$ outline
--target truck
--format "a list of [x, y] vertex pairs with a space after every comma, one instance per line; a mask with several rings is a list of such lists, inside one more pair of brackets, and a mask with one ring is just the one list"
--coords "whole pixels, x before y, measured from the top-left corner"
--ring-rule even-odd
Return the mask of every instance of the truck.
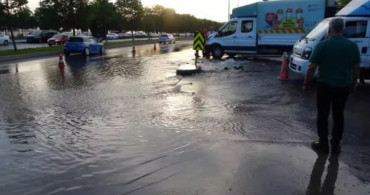
[[[360, 81], [364, 84], [364, 80], [370, 78], [370, 8], [370, 0], [352, 0], [349, 4], [339, 11], [336, 15], [344, 20], [345, 25], [344, 36], [356, 43], [360, 52], [361, 57], [360, 70]], [[289, 68], [294, 72], [304, 75], [306, 74], [309, 63], [309, 59], [312, 53], [319, 42], [325, 40], [327, 37], [327, 32], [329, 23], [332, 18], [328, 18], [320, 22], [316, 27], [303, 37], [296, 42], [293, 48], [293, 52], [290, 57]]]
[[230, 56], [238, 54], [262, 54], [281, 53], [285, 51], [291, 51], [296, 41], [311, 30], [322, 20], [326, 17], [333, 16], [335, 7], [329, 7], [326, 0], [278, 0], [274, 1], [268, 1], [258, 2], [233, 9], [231, 19], [225, 24], [215, 33], [208, 36], [205, 46], [205, 51], [211, 53], [214, 58], [221, 58], [225, 53]]

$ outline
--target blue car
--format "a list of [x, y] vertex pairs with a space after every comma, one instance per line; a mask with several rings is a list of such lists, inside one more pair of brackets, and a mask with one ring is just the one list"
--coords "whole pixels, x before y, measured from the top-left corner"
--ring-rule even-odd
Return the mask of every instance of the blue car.
[[69, 40], [65, 43], [64, 50], [64, 54], [68, 56], [72, 53], [81, 53], [87, 56], [89, 56], [91, 54], [103, 54], [104, 50], [104, 46], [102, 43], [98, 43], [97, 40], [92, 37], [88, 36], [81, 36], [77, 37], [70, 37]]

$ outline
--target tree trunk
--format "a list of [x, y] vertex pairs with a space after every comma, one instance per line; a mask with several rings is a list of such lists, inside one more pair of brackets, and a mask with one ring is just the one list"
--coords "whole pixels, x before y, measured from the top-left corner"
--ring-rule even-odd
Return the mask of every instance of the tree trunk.
[[12, 27], [12, 23], [11, 20], [12, 22], [10, 15], [9, 4], [8, 0], [6, 1], [6, 5], [8, 20], [8, 24], [10, 29], [12, 42], [13, 44], [14, 50], [17, 51], [17, 47], [15, 41]]
[[17, 47], [15, 41], [12, 27], [10, 26], [11, 37], [13, 45], [15, 51], [17, 51]]

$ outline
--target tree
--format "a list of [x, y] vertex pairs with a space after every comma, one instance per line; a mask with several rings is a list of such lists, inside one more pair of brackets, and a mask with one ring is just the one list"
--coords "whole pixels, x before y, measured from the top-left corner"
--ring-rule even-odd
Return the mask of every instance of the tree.
[[[118, 12], [122, 17], [124, 21], [123, 22], [127, 24], [132, 35], [134, 30], [138, 30], [141, 26], [142, 18], [143, 20], [144, 10], [142, 4], [140, 0], [117, 0], [116, 3], [116, 7]], [[134, 35], [133, 37], [133, 42], [134, 40]]]
[[163, 10], [162, 18], [163, 24], [163, 30], [166, 32], [170, 32], [172, 33], [176, 31], [176, 13], [174, 9], [171, 9], [167, 8]]
[[148, 33], [148, 38], [151, 39], [150, 34], [150, 32], [155, 32], [156, 30], [156, 25], [154, 20], [153, 19], [154, 15], [152, 9], [147, 7], [145, 7], [144, 10], [144, 14], [142, 22], [142, 29], [146, 32]]
[[[79, 28], [80, 29], [87, 29], [88, 25], [87, 24], [87, 15], [88, 11], [87, 10], [88, 0], [77, 0], [79, 1], [73, 0], [42, 0], [39, 7], [43, 9], [44, 16], [49, 16], [53, 10], [55, 15], [54, 17], [60, 20], [54, 22], [58, 22], [60, 27], [64, 30], [68, 30], [73, 29], [73, 35], [75, 35], [75, 29]], [[48, 21], [40, 21], [40, 23], [51, 25], [50, 27], [55, 27]], [[40, 19], [44, 19], [49, 20], [49, 19], [45, 17], [41, 17]]]
[[118, 24], [119, 16], [114, 5], [106, 0], [95, 0], [89, 7], [89, 14], [90, 12], [89, 21], [89, 27], [94, 37], [100, 37], [106, 40], [106, 35], [109, 29], [116, 28], [118, 28]]
[[27, 6], [19, 9], [14, 15], [14, 27], [18, 28], [19, 29], [24, 29], [33, 28], [37, 26], [36, 18], [35, 17], [29, 8]]
[[57, 13], [57, 9], [53, 6], [44, 4], [40, 4], [40, 7], [35, 10], [35, 17], [40, 28], [43, 29], [47, 29], [60, 30], [61, 28], [61, 24], [60, 22], [62, 17], [55, 13]]
[[9, 29], [10, 29], [12, 42], [13, 44], [14, 50], [17, 51], [16, 43], [15, 43], [13, 31], [13, 19], [14, 19], [13, 15], [19, 10], [26, 5], [27, 5], [28, 1], [26, 0], [0, 0], [0, 4], [2, 4], [3, 11], [1, 12], [5, 13], [7, 19], [5, 22]]

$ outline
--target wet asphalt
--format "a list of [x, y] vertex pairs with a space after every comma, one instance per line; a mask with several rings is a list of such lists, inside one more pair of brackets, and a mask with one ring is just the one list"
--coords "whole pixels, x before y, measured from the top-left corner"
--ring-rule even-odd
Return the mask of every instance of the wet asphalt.
[[314, 194], [363, 195], [370, 194], [370, 123], [368, 119], [370, 112], [370, 85], [358, 85], [356, 93], [349, 98], [346, 113], [346, 125], [342, 153], [339, 157], [318, 155], [310, 149], [310, 142], [316, 139], [315, 126], [315, 91], [301, 92], [302, 76], [290, 74], [290, 80], [282, 82], [276, 79], [280, 68], [280, 61], [242, 57], [218, 60], [201, 60], [202, 72], [191, 76], [176, 76], [176, 70], [180, 65], [193, 63], [194, 53], [188, 40], [171, 45], [158, 45], [155, 51], [152, 45], [136, 46], [137, 53], [133, 56], [130, 48], [109, 49], [104, 56], [96, 55], [86, 57], [77, 55], [65, 58], [66, 68], [58, 69], [58, 56], [39, 59], [24, 60], [0, 65], [0, 194], [187, 194], [250, 194], [254, 195], [265, 194]]

